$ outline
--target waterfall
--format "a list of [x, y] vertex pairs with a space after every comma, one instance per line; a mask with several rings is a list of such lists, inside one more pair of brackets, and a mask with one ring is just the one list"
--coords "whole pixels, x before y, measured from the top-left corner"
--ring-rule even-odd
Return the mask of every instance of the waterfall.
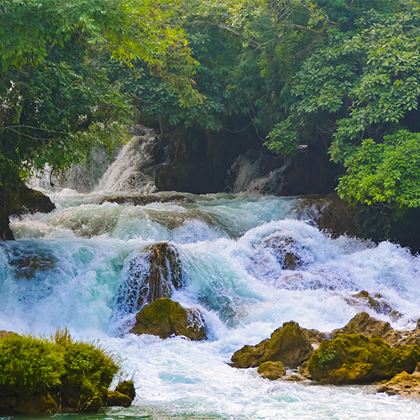
[[280, 167], [274, 167], [266, 162], [271, 158], [262, 152], [250, 151], [237, 157], [229, 171], [228, 191], [235, 193], [244, 192], [266, 194], [280, 194], [283, 186], [284, 172], [287, 168], [289, 162], [282, 163]]
[[156, 136], [153, 130], [149, 129], [143, 128], [141, 134], [133, 136], [129, 143], [123, 146], [117, 157], [104, 174], [94, 191], [101, 192], [111, 193], [120, 192], [133, 192], [150, 193], [156, 190], [154, 182], [154, 168], [155, 164], [153, 156], [153, 152]]

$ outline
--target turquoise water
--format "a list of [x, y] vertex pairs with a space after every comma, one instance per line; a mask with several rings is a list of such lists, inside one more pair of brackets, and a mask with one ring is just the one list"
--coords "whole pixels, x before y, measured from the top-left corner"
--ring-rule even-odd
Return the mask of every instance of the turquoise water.
[[[167, 194], [154, 195], [157, 200], [169, 201], [138, 205], [103, 202], [104, 197], [97, 193], [83, 195], [67, 190], [51, 195], [58, 209], [49, 214], [36, 214], [13, 220], [12, 227], [18, 241], [0, 244], [0, 329], [48, 336], [58, 328], [68, 327], [75, 337], [96, 341], [114, 355], [122, 364], [125, 375], [135, 379], [138, 394], [134, 406], [128, 409], [115, 409], [93, 416], [58, 415], [53, 418], [148, 418], [365, 419], [413, 419], [420, 411], [420, 404], [414, 401], [375, 393], [372, 387], [330, 387], [261, 379], [255, 369], [237, 370], [227, 365], [233, 352], [245, 344], [253, 344], [265, 338], [285, 321], [296, 320], [304, 327], [328, 331], [343, 325], [357, 312], [371, 309], [349, 303], [348, 298], [361, 289], [381, 293], [388, 302], [404, 316], [393, 325], [401, 328], [412, 327], [420, 312], [418, 284], [420, 277], [420, 258], [393, 244], [385, 242], [378, 245], [344, 237], [333, 239], [313, 226], [311, 221], [301, 220], [300, 199], [243, 195], [180, 196], [172, 201]], [[134, 316], [130, 311], [116, 311], [116, 296], [124, 292], [127, 277], [133, 274], [128, 268], [128, 261], [138, 257], [138, 270], [142, 269], [141, 251], [156, 241], [170, 241], [179, 251], [185, 286], [172, 297], [188, 307], [199, 307], [205, 316], [209, 339], [203, 342], [191, 342], [178, 337], [165, 340], [149, 336], [136, 336], [127, 333]], [[301, 260], [301, 266], [295, 270], [284, 270], [267, 243], [281, 237], [293, 238], [293, 250]], [[20, 261], [29, 255], [37, 261], [37, 269], [22, 272]], [[388, 317], [371, 313], [383, 319]]]

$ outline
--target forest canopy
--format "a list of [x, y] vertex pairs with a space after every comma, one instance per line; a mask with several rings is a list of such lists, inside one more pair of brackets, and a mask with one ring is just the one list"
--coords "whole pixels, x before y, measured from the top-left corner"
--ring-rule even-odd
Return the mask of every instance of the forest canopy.
[[135, 120], [159, 128], [163, 132], [178, 127], [217, 131], [227, 129], [245, 132], [258, 137], [273, 152], [287, 156], [310, 144], [322, 144], [332, 160], [343, 169], [336, 189], [342, 198], [364, 204], [394, 207], [420, 207], [420, 3], [415, 0], [66, 0], [5, 0], [0, 6], [0, 89], [2, 100], [0, 111], [0, 165], [25, 172], [48, 163], [57, 169], [83, 159], [89, 149], [98, 142], [110, 148], [125, 140], [128, 128]]

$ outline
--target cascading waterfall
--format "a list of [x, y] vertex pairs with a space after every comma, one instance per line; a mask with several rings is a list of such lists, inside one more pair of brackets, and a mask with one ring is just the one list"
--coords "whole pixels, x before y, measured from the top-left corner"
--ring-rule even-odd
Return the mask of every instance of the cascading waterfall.
[[116, 159], [109, 167], [102, 177], [96, 188], [96, 191], [111, 193], [120, 192], [130, 192], [132, 191], [146, 193], [150, 193], [156, 190], [153, 175], [154, 168], [153, 149], [156, 136], [153, 130], [142, 128], [143, 134], [134, 136], [121, 150]]
[[280, 194], [283, 186], [284, 177], [284, 173], [288, 166], [289, 161], [278, 167], [267, 171], [266, 156], [263, 152], [255, 152], [253, 153], [248, 153], [238, 156], [232, 165], [229, 171], [229, 175], [228, 190], [234, 193], [246, 192], [250, 193], [273, 194]]
[[[227, 365], [233, 352], [245, 344], [253, 344], [265, 338], [285, 321], [294, 320], [304, 327], [328, 331], [343, 325], [360, 310], [366, 310], [374, 316], [392, 322], [395, 327], [413, 327], [420, 310], [418, 283], [420, 276], [420, 259], [397, 245], [385, 242], [378, 245], [346, 237], [332, 238], [300, 218], [300, 199], [267, 196], [237, 195], [181, 196], [173, 200], [164, 200], [165, 194], [153, 194], [155, 202], [142, 205], [103, 202], [94, 194], [78, 194], [67, 190], [54, 195], [58, 209], [50, 214], [36, 214], [13, 220], [11, 225], [18, 241], [0, 243], [0, 329], [43, 335], [52, 334], [56, 328], [68, 327], [75, 338], [95, 339], [119, 359], [127, 376], [133, 377], [137, 385], [138, 397], [133, 407], [126, 412], [115, 411], [115, 415], [154, 415], [156, 419], [177, 414], [227, 418], [342, 419], [355, 418], [414, 419], [420, 408], [418, 402], [372, 393], [369, 387], [332, 387], [296, 384], [282, 381], [269, 382], [260, 378], [254, 369], [238, 370]], [[156, 337], [128, 335], [129, 328], [150, 275], [150, 248], [161, 242], [169, 242], [176, 250], [182, 269], [182, 286], [170, 290], [172, 297], [186, 307], [199, 307], [205, 316], [209, 340], [193, 342], [178, 337], [162, 340]], [[361, 289], [379, 293], [401, 316], [397, 321], [366, 306], [354, 306], [349, 298]], [[117, 176], [128, 168], [135, 141], [120, 155], [101, 188], [118, 189]], [[134, 175], [126, 177], [129, 189]], [[163, 274], [171, 279], [170, 270]]]

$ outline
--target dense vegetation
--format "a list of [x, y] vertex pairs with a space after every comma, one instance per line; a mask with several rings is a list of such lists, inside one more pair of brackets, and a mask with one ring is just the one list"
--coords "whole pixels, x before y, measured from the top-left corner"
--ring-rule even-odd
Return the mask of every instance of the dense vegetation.
[[19, 411], [19, 401], [20, 397], [29, 402], [22, 412], [40, 409], [41, 412], [47, 409], [53, 412], [60, 411], [60, 407], [65, 407], [74, 411], [95, 411], [107, 404], [108, 389], [114, 376], [119, 368], [112, 358], [102, 350], [89, 343], [73, 341], [68, 332], [58, 332], [52, 340], [12, 334], [0, 338], [0, 411], [8, 412]]
[[337, 190], [341, 198], [365, 204], [399, 208], [420, 208], [420, 3], [416, 0], [113, 0], [4, 0], [0, 6], [0, 96], [0, 163], [3, 181], [13, 172], [25, 173], [48, 162], [52, 168], [61, 168], [86, 157], [88, 151], [96, 142], [111, 147], [125, 139], [127, 127], [135, 120], [157, 127], [163, 132], [176, 128], [198, 127], [203, 130], [228, 130], [257, 136], [271, 151], [289, 156], [312, 144], [321, 144], [341, 169]]

